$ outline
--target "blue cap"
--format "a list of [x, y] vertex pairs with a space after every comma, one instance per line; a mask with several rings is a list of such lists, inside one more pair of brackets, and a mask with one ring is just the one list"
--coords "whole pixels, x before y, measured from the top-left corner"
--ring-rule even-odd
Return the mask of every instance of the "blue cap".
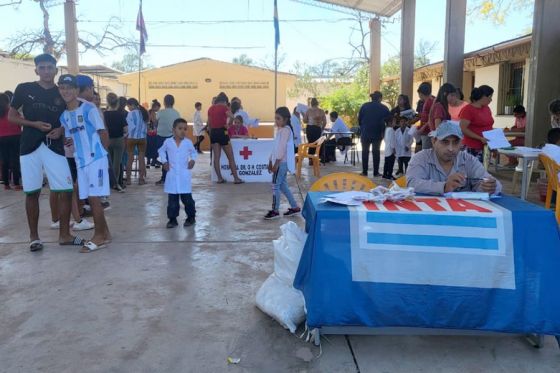
[[70, 74], [64, 74], [60, 76], [58, 80], [58, 85], [68, 85], [73, 87], [77, 87], [78, 86], [76, 77]]
[[92, 78], [86, 75], [78, 74], [76, 77], [78, 87], [94, 87], [94, 82]]
[[460, 126], [457, 122], [451, 121], [445, 121], [441, 122], [437, 129], [431, 132], [430, 132], [429, 136], [432, 137], [439, 139], [437, 140], [442, 140], [450, 136], [455, 136], [461, 139], [464, 137]]

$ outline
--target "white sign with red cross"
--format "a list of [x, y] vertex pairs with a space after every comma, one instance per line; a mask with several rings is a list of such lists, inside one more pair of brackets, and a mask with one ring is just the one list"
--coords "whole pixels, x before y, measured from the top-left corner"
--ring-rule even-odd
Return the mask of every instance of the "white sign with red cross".
[[[246, 182], [272, 182], [272, 176], [267, 169], [269, 157], [274, 141], [271, 139], [264, 139], [260, 140], [252, 139], [231, 139], [231, 144], [239, 177]], [[220, 164], [222, 177], [229, 182], [233, 182], [234, 180], [230, 170], [228, 159], [222, 149]], [[211, 177], [211, 181], [218, 181], [217, 177], [212, 166]]]

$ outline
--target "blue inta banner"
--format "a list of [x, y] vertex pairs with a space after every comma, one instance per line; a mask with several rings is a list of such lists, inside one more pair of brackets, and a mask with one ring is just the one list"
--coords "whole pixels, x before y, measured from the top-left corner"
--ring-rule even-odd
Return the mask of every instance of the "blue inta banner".
[[454, 200], [432, 197], [423, 197], [399, 203], [366, 203], [362, 206], [350, 207], [318, 203], [323, 193], [309, 192], [304, 208], [308, 235], [294, 284], [304, 294], [307, 312], [307, 323], [312, 328], [326, 326], [412, 327], [456, 329], [560, 335], [560, 234], [552, 212], [515, 198], [507, 197], [489, 202]]

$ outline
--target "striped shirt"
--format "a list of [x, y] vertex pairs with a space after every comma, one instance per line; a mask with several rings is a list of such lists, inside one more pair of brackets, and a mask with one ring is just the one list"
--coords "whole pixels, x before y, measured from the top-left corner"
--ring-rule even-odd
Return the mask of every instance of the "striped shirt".
[[74, 110], [65, 110], [60, 117], [60, 121], [64, 127], [66, 138], [72, 138], [74, 147], [74, 157], [76, 161], [77, 167], [82, 168], [99, 159], [106, 157], [107, 153], [102, 144], [98, 131], [105, 130], [104, 123], [96, 106], [88, 102], [80, 101], [80, 106]]
[[143, 120], [141, 111], [138, 109], [136, 109], [130, 112], [129, 112], [127, 116], [126, 121], [128, 125], [128, 139], [145, 139], [147, 135], [147, 123]]

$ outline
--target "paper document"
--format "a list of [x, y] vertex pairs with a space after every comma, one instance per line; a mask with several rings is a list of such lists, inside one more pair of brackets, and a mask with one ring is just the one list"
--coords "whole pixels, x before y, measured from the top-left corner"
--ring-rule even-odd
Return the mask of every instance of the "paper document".
[[373, 197], [372, 193], [357, 191], [350, 191], [346, 192], [335, 193], [328, 195], [324, 198], [321, 199], [321, 202], [330, 202], [350, 206], [356, 206], [361, 205], [363, 201], [367, 201], [372, 199]]
[[498, 128], [482, 132], [483, 137], [488, 140], [488, 147], [493, 150], [495, 149], [506, 148], [511, 147], [511, 145], [505, 137], [503, 129], [499, 128]]
[[296, 111], [302, 114], [305, 114], [308, 110], [308, 106], [304, 104], [298, 103], [297, 106]]
[[413, 119], [416, 114], [416, 113], [413, 109], [410, 109], [406, 110], [400, 111], [399, 115], [402, 117], [409, 119]]
[[481, 192], [450, 192], [444, 194], [444, 197], [452, 199], [481, 200], [488, 200], [491, 198], [490, 197], [489, 193]]

